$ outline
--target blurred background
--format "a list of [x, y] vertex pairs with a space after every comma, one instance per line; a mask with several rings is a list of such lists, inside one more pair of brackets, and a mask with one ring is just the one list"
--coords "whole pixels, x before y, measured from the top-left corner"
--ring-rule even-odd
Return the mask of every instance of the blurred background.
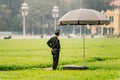
[[[117, 0], [0, 0], [0, 36], [5, 35], [5, 36], [8, 35], [12, 36], [15, 35], [27, 36], [25, 35], [32, 36], [30, 35], [34, 36], [37, 35], [41, 37], [45, 36], [46, 35], [51, 35], [55, 32], [54, 31], [56, 25], [56, 28], [60, 28], [61, 30], [61, 34], [64, 35], [76, 35], [80, 36], [83, 32], [82, 27], [80, 26], [76, 26], [76, 27], [68, 25], [66, 26], [57, 26], [57, 20], [61, 17], [66, 13], [71, 10], [82, 8], [86, 8], [93, 9], [97, 10], [101, 12], [101, 11], [105, 13], [108, 10], [112, 10], [118, 7], [113, 4], [112, 3]], [[87, 35], [91, 35], [91, 29], [87, 24], [85, 34]], [[53, 9], [57, 9], [57, 11], [55, 10]], [[119, 33], [118, 34], [119, 36]]]

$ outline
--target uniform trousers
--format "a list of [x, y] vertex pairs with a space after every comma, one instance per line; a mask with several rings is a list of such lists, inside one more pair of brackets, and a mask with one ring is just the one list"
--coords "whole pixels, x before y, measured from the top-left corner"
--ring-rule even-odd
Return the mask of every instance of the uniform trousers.
[[52, 69], [55, 70], [57, 69], [57, 67], [59, 60], [59, 56], [60, 50], [52, 50], [53, 61], [53, 65]]

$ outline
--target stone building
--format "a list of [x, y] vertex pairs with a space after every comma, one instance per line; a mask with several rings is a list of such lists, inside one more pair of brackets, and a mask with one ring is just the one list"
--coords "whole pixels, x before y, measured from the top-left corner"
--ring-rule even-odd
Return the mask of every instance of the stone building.
[[92, 26], [92, 34], [97, 35], [106, 35], [104, 36], [108, 35], [111, 36], [116, 35], [120, 35], [120, 0], [116, 0], [110, 4], [112, 4], [113, 5], [117, 7], [113, 10], [108, 10], [104, 13], [106, 17], [110, 20], [110, 24], [108, 25], [102, 25]]

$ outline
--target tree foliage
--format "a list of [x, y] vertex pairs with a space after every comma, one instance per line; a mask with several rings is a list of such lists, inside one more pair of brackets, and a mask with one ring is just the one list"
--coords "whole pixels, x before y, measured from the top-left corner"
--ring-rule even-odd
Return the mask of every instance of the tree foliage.
[[114, 1], [112, 0], [83, 0], [82, 2], [82, 6], [84, 6], [84, 8], [89, 8], [94, 9], [99, 11], [104, 10], [106, 11], [108, 9], [112, 9], [112, 6], [110, 5], [111, 1]]
[[113, 0], [0, 0], [0, 31], [9, 31], [22, 32], [22, 21], [21, 8], [21, 4], [25, 1], [27, 2], [29, 7], [28, 16], [26, 18], [26, 32], [30, 34], [34, 33], [35, 34], [42, 34], [43, 32], [47, 32], [45, 33], [50, 34], [52, 31], [53, 33], [54, 23], [54, 18], [52, 16], [52, 12], [53, 6], [57, 5], [59, 8], [59, 18], [63, 16], [66, 13], [71, 10], [81, 8], [89, 8], [99, 10], [99, 11], [104, 10], [111, 9], [111, 6], [108, 4]]
[[5, 30], [3, 31], [9, 30], [10, 27], [7, 25], [10, 24], [10, 21], [9, 21], [11, 17], [11, 11], [9, 9], [7, 5], [3, 4], [1, 5], [0, 6], [0, 30]]

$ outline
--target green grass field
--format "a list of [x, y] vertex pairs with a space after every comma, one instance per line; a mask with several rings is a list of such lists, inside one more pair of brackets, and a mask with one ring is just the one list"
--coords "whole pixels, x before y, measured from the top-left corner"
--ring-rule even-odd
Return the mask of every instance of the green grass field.
[[120, 39], [118, 38], [96, 38], [86, 39], [86, 65], [90, 68], [87, 70], [64, 70], [61, 68], [65, 65], [71, 65], [82, 66], [84, 65], [83, 60], [83, 46], [82, 39], [78, 39], [60, 39], [61, 43], [61, 48], [62, 46], [60, 57], [58, 68], [56, 71], [50, 70], [46, 70], [44, 69], [52, 66], [52, 57], [50, 51], [50, 50], [46, 44], [46, 41], [49, 39], [26, 39], [18, 40], [20, 39], [14, 40], [15, 39], [7, 40], [0, 40], [0, 80], [120, 80]]

